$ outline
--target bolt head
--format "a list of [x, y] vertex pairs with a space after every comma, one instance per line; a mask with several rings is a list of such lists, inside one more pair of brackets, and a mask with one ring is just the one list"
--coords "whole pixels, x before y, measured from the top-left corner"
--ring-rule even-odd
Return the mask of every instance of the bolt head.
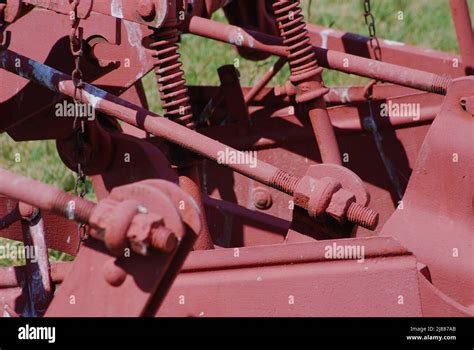
[[268, 209], [272, 206], [272, 202], [273, 203], [271, 194], [265, 189], [260, 187], [253, 190], [253, 199], [255, 207], [259, 209], [264, 210]]
[[28, 204], [23, 202], [19, 202], [18, 205], [19, 212], [23, 219], [30, 221], [35, 219], [39, 212], [39, 209], [32, 206]]
[[125, 270], [121, 267], [116, 264], [116, 260], [114, 259], [110, 259], [104, 263], [103, 270], [105, 280], [111, 285], [117, 287], [121, 285], [125, 281], [127, 274]]
[[127, 233], [127, 237], [129, 241], [131, 247], [134, 252], [141, 255], [147, 255], [152, 244], [153, 230], [163, 224], [163, 219], [160, 215], [153, 213], [143, 214], [139, 213], [133, 217], [132, 221]]
[[137, 8], [137, 12], [141, 17], [145, 19], [147, 18], [154, 17], [155, 15], [155, 6], [152, 0], [140, 0], [138, 3]]

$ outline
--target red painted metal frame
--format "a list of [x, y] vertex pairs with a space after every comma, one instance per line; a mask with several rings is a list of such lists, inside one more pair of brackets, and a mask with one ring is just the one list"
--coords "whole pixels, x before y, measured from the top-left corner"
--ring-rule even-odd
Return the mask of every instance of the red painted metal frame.
[[[103, 68], [84, 59], [83, 69], [86, 73], [85, 80], [90, 81], [116, 95], [120, 95], [135, 84], [153, 68], [153, 59], [135, 40], [150, 33], [147, 28], [131, 22], [118, 22], [110, 17], [96, 14], [91, 16], [83, 24], [85, 40], [90, 39], [94, 58], [111, 63]], [[73, 121], [68, 118], [56, 118], [54, 104], [61, 101], [65, 98], [29, 83], [20, 77], [1, 71], [0, 80], [5, 83], [0, 86], [0, 112], [3, 116], [0, 122], [0, 131], [6, 131], [17, 141], [61, 138], [71, 133]], [[31, 41], [17, 40], [15, 38], [28, 37], [33, 42], [43, 43], [29, 57], [52, 66], [61, 71], [71, 71], [73, 63], [69, 54], [65, 54], [63, 50], [68, 50], [69, 18], [49, 11], [35, 10], [8, 27], [12, 33], [12, 41], [9, 47], [20, 52], [30, 52]], [[46, 38], [43, 34], [49, 31], [51, 21], [59, 30], [50, 33]], [[55, 126], [50, 128], [42, 128], [45, 123]], [[24, 101], [30, 101], [25, 106]]]
[[[88, 19], [91, 14], [102, 14], [117, 19], [121, 19], [153, 27], [159, 27], [165, 24], [176, 20], [176, 2], [170, 2], [166, 0], [141, 0], [138, 7], [135, 0], [122, 0], [118, 1], [108, 0], [95, 1], [91, 0], [81, 0], [78, 7], [78, 17], [82, 19]], [[7, 2], [7, 11], [11, 3], [15, 3], [16, 7], [20, 7], [20, 16], [22, 11], [25, 12], [33, 7], [41, 8], [68, 16], [70, 15], [71, 7], [71, 3], [67, 0], [44, 1], [30, 0], [15, 0]]]
[[[40, 276], [31, 275], [43, 272], [46, 267], [39, 265], [44, 259], [40, 256], [38, 273], [32, 269], [31, 263], [27, 265], [25, 271], [27, 275], [30, 308], [20, 309], [9, 303], [9, 308], [15, 309], [23, 316], [36, 315], [39, 307], [44, 307], [49, 304], [46, 316], [62, 315], [64, 312], [79, 315], [113, 316], [142, 315], [147, 307], [158, 308], [201, 230], [201, 220], [199, 211], [192, 197], [184, 193], [176, 184], [163, 180], [150, 180], [115, 188], [107, 199], [95, 205], [88, 201], [60, 191], [48, 185], [0, 169], [0, 193], [19, 200], [25, 199], [41, 209], [50, 210], [64, 217], [87, 223], [91, 226], [91, 236], [105, 241], [105, 245], [96, 240], [88, 239], [77, 255], [71, 273], [50, 303], [43, 299], [49, 295], [38, 296], [41, 289], [50, 285]], [[139, 215], [144, 220], [148, 216], [156, 213], [171, 234], [177, 236], [177, 243], [173, 246], [148, 253], [144, 256], [135, 253], [126, 248], [117, 252], [112, 250], [112, 243], [117, 242], [120, 218], [124, 218], [127, 214], [120, 204], [129, 201], [136, 210], [136, 203], [147, 212], [136, 213], [131, 223], [123, 227], [128, 231], [127, 236], [137, 242], [145, 240], [143, 234], [149, 235], [154, 249], [159, 247], [154, 243], [160, 234], [159, 229], [147, 228], [143, 221], [138, 221]], [[31, 238], [25, 237], [25, 244], [31, 240], [35, 247], [44, 255], [45, 251], [43, 229], [34, 230], [30, 224]], [[110, 201], [120, 203], [112, 205], [118, 207], [113, 220], [100, 219], [104, 209], [112, 216]], [[117, 300], [124, 295], [134, 296], [125, 299], [120, 305], [100, 303], [104, 300]], [[28, 198], [27, 194], [32, 189], [36, 190], [37, 196]], [[93, 292], [82, 287], [85, 283], [93, 288]], [[177, 210], [183, 204], [184, 210]]]
[[[425, 138], [403, 199], [403, 209], [397, 210], [385, 224], [382, 234], [394, 237], [414, 253], [420, 261], [429, 266], [434, 284], [449, 297], [468, 308], [472, 308], [474, 296], [466, 291], [472, 290], [474, 284], [473, 267], [472, 193], [473, 183], [472, 172], [473, 156], [471, 144], [465, 140], [472, 140], [472, 115], [462, 109], [460, 102], [463, 96], [474, 94], [474, 77], [456, 79], [452, 85], [442, 107]], [[443, 137], [443, 135], [456, 135], [456, 137]], [[431, 191], [432, 188], [436, 188], [435, 192]]]
[[[367, 238], [257, 247], [249, 247], [218, 250], [214, 252], [194, 252], [188, 260], [157, 314], [158, 316], [231, 317], [335, 316], [422, 316], [419, 291], [416, 260], [413, 255], [393, 240], [388, 238]], [[360, 264], [355, 260], [328, 260], [326, 254], [327, 248], [333, 245], [365, 247], [366, 260]], [[403, 299], [403, 303], [399, 303], [400, 295]]]
[[[469, 189], [473, 185], [469, 174], [472, 152], [465, 140], [469, 138], [473, 106], [473, 78], [452, 79], [472, 73], [474, 39], [465, 1], [449, 1], [461, 51], [460, 56], [417, 48], [383, 39], [384, 63], [371, 60], [367, 37], [311, 25], [306, 28], [320, 66], [394, 83], [374, 85], [371, 102], [366, 99], [366, 87], [332, 88], [323, 98], [341, 155], [350, 156], [344, 165], [362, 178], [373, 205], [380, 213], [380, 224], [375, 233], [360, 227], [340, 227], [334, 232], [339, 239], [322, 235], [325, 225], [308, 220], [308, 213], [291, 206], [296, 186], [290, 182], [305, 175], [307, 169], [322, 162], [309, 118], [293, 107], [294, 97], [278, 93], [284, 90], [264, 87], [284, 63], [287, 52], [273, 27], [263, 1], [256, 1], [255, 10], [262, 11], [255, 26], [228, 25], [205, 19], [226, 1], [196, 1], [193, 15], [180, 26], [188, 32], [239, 46], [239, 52], [256, 60], [270, 54], [283, 57], [255, 88], [241, 88], [235, 71], [221, 71], [221, 87], [189, 87], [193, 108], [200, 112], [213, 100], [209, 124], [198, 133], [173, 124], [149, 112], [140, 79], [153, 68], [152, 52], [144, 39], [152, 33], [146, 26], [177, 25], [174, 3], [155, 1], [154, 17], [150, 11], [150, 1], [141, 2], [137, 10], [128, 2], [114, 14], [110, 2], [83, 2], [82, 23], [91, 51], [83, 68], [87, 73], [86, 102], [93, 103], [98, 110], [128, 123], [122, 126], [104, 115], [91, 126], [106, 143], [91, 143], [91, 147], [107, 144], [112, 145], [91, 173], [98, 200], [106, 199], [114, 188], [149, 178], [161, 178], [177, 184], [178, 178], [167, 160], [170, 148], [162, 139], [178, 144], [216, 161], [218, 150], [257, 151], [258, 171], [241, 164], [225, 168], [212, 161], [204, 161], [199, 167], [207, 219], [216, 250], [194, 251], [184, 263], [191, 241], [171, 265], [164, 256], [136, 257], [117, 270], [110, 254], [99, 241], [87, 240], [73, 263], [52, 265], [51, 281], [58, 289], [46, 315], [170, 316], [473, 316], [471, 242]], [[53, 14], [51, 4], [41, 3], [47, 10], [19, 11], [8, 29], [12, 34], [9, 50], [0, 51], [2, 67], [71, 97], [73, 87], [69, 77], [58, 71], [70, 71], [71, 62], [62, 61], [69, 24], [67, 2]], [[6, 131], [16, 140], [65, 138], [71, 131], [71, 121], [59, 122], [47, 108], [65, 98], [1, 70], [0, 103], [0, 131]], [[4, 316], [30, 315], [32, 301], [31, 273], [31, 263], [25, 267], [0, 269], [0, 288]], [[73, 224], [44, 211], [46, 246], [75, 255], [76, 240]], [[418, 119], [379, 116], [381, 103], [420, 104]], [[328, 259], [324, 252], [333, 245], [364, 247], [366, 260], [361, 264], [351, 259]], [[0, 233], [4, 237], [23, 241], [23, 232], [18, 222]], [[406, 193], [399, 204], [387, 162], [401, 179], [400, 190]], [[0, 218], [18, 203], [0, 196]], [[67, 165], [70, 148], [67, 139], [60, 142], [58, 148]], [[115, 288], [105, 276], [120, 277], [125, 269], [125, 284]], [[288, 171], [289, 183], [276, 183], [280, 169]], [[57, 21], [58, 31], [43, 37], [52, 20]], [[31, 52], [30, 41], [43, 42], [35, 52]], [[150, 207], [158, 197], [146, 196], [145, 200]], [[132, 162], [123, 163], [123, 154], [130, 153]], [[365, 120], [372, 115], [374, 124], [369, 129]], [[21, 68], [13, 67], [14, 58], [21, 60]], [[251, 4], [241, 12], [255, 11]], [[29, 41], [17, 39], [28, 33]], [[125, 59], [133, 64], [125, 68]], [[380, 145], [370, 135], [382, 140]], [[51, 128], [41, 127], [49, 121]]]

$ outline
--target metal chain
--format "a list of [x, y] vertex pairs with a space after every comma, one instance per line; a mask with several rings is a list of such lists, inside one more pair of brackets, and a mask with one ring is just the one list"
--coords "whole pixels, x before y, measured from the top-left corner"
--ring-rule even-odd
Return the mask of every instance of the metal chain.
[[[78, 171], [75, 183], [74, 190], [75, 195], [81, 197], [79, 198], [84, 198], [87, 194], [87, 190], [86, 177], [81, 168], [81, 164], [78, 162]], [[77, 250], [78, 252], [81, 244], [81, 243], [87, 239], [88, 235], [87, 225], [83, 223], [79, 223], [77, 226], [78, 241]]]
[[[71, 4], [71, 10], [70, 14], [71, 22], [71, 31], [69, 37], [70, 50], [74, 60], [74, 68], [71, 75], [74, 86], [74, 90], [73, 99], [75, 104], [83, 103], [82, 90], [84, 86], [83, 78], [83, 74], [80, 68], [81, 59], [84, 53], [83, 49], [82, 28], [79, 28], [80, 20], [78, 16], [78, 8], [80, 0], [74, 0]], [[85, 145], [85, 123], [82, 119], [80, 127], [76, 127], [79, 116], [77, 114], [74, 120], [73, 127], [76, 131], [76, 143], [77, 147], [76, 151], [78, 160], [77, 167], [77, 176], [75, 181], [74, 190], [75, 195], [84, 198], [88, 192], [87, 190], [86, 177], [83, 171], [82, 164], [84, 155]], [[78, 224], [77, 230], [79, 239], [78, 241], [77, 252], [79, 249], [82, 241], [88, 238], [87, 229], [87, 225], [82, 223], [83, 224]]]
[[371, 8], [371, 4], [370, 0], [364, 0], [364, 16], [365, 22], [368, 28], [369, 36], [369, 43], [372, 50], [374, 56], [376, 60], [381, 61], [382, 59], [382, 54], [380, 46], [379, 40], [376, 33], [375, 19], [372, 13]]
[[83, 76], [82, 72], [80, 68], [80, 61], [83, 55], [83, 51], [82, 30], [79, 28], [80, 20], [78, 16], [78, 8], [80, 0], [74, 0], [71, 5], [71, 10], [70, 14], [71, 22], [71, 31], [69, 37], [70, 49], [71, 53], [74, 58], [75, 67], [72, 73], [72, 78], [74, 85], [74, 101], [76, 104], [78, 100], [77, 96], [77, 92], [80, 91], [80, 101], [82, 101]]
[[[400, 182], [392, 163], [384, 151], [383, 144], [383, 139], [377, 128], [377, 124], [374, 116], [372, 103], [373, 97], [373, 86], [380, 82], [379, 80], [371, 80], [364, 88], [364, 96], [368, 99], [369, 115], [368, 117], [364, 118], [363, 123], [364, 129], [372, 134], [372, 136], [379, 154], [382, 160], [387, 173], [400, 201], [404, 192], [401, 191]], [[375, 19], [371, 11], [371, 5], [370, 0], [364, 0], [364, 14], [365, 22], [368, 28], [370, 46], [372, 50], [374, 58], [378, 61], [382, 61], [382, 54], [379, 40], [376, 34]]]
[[[379, 40], [376, 33], [375, 18], [371, 10], [371, 4], [370, 0], [364, 0], [363, 7], [364, 5], [364, 16], [365, 22], [367, 26], [369, 35], [369, 44], [372, 51], [373, 57], [378, 61], [382, 61], [382, 53], [380, 45]], [[364, 95], [368, 100], [372, 99], [373, 86], [380, 82], [377, 80], [371, 80], [364, 88]]]

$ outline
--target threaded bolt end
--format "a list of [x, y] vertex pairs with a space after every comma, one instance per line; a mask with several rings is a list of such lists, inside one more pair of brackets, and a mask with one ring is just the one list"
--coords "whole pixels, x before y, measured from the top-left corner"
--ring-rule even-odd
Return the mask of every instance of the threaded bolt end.
[[177, 244], [177, 238], [173, 231], [163, 226], [161, 226], [153, 230], [151, 240], [152, 246], [153, 248], [165, 253], [170, 253], [176, 248]]
[[435, 75], [433, 79], [433, 81], [431, 85], [431, 91], [438, 94], [445, 95], [446, 95], [449, 84], [450, 85], [452, 78], [448, 76], [439, 75]]
[[347, 213], [347, 217], [348, 221], [368, 229], [373, 231], [377, 226], [379, 218], [379, 214], [371, 209], [363, 206], [357, 203], [353, 202], [349, 207]]
[[298, 183], [302, 179], [298, 176], [290, 174], [283, 170], [279, 169], [274, 175], [271, 181], [271, 186], [275, 188], [292, 196], [293, 195]]
[[60, 192], [56, 197], [52, 207], [52, 211], [57, 213], [69, 219], [84, 223], [88, 223], [92, 212], [95, 206], [95, 203], [89, 201], [79, 197], [74, 196], [68, 193]]

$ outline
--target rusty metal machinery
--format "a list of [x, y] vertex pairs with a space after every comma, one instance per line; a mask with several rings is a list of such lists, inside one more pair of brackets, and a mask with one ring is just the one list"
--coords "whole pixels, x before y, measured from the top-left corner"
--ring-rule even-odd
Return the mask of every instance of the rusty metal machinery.
[[[474, 114], [474, 38], [467, 0], [449, 0], [461, 55], [422, 49], [377, 38], [371, 19], [370, 1], [364, 1], [369, 38], [307, 23], [298, 0], [139, 0], [60, 0], [56, 1], [0, 0], [0, 132], [8, 133], [15, 141], [54, 140], [63, 163], [77, 174], [75, 195], [0, 168], [0, 236], [32, 247], [37, 254], [21, 266], [0, 268], [0, 312], [13, 316], [474, 316], [474, 280], [472, 214], [472, 118]], [[181, 35], [196, 35], [233, 45], [240, 56], [257, 61], [272, 56], [281, 57], [254, 87], [241, 87], [237, 68], [229, 64], [218, 69], [221, 86], [187, 86], [179, 52]], [[323, 68], [373, 79], [365, 86], [328, 87], [322, 79]], [[153, 70], [165, 116], [150, 112], [141, 79]], [[49, 263], [48, 247], [75, 256], [72, 262]], [[285, 85], [269, 87], [270, 81], [286, 63], [291, 72]], [[97, 202], [86, 199], [85, 177], [91, 177]], [[229, 23], [212, 21], [211, 14], [223, 8]], [[57, 114], [58, 108], [67, 109], [66, 118]]]

